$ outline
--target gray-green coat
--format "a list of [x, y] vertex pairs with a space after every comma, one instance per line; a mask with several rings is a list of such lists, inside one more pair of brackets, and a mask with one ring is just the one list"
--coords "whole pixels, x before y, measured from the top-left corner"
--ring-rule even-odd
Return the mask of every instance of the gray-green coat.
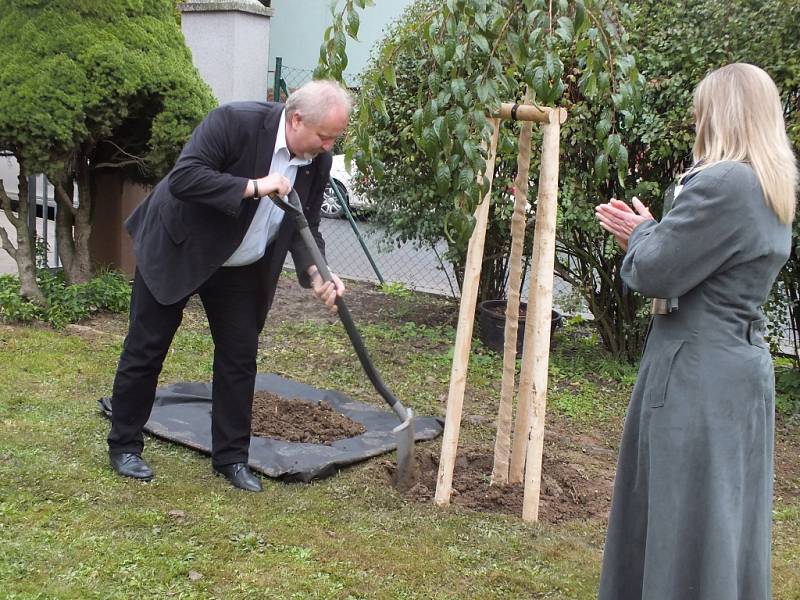
[[744, 163], [723, 162], [704, 169], [690, 179], [661, 222], [649, 221], [638, 226], [631, 235], [622, 270], [624, 282], [648, 297], [679, 298], [679, 310], [666, 315], [654, 315], [624, 427], [602, 569], [599, 598], [605, 600], [766, 600], [771, 597], [770, 560], [774, 427], [774, 377], [770, 353], [763, 337], [765, 322], [761, 307], [790, 251], [791, 227], [780, 223], [766, 203], [754, 171]]

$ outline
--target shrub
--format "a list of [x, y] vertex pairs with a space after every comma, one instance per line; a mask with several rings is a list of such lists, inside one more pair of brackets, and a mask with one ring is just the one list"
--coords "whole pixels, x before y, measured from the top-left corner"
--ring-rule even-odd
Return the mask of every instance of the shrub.
[[118, 313], [127, 311], [130, 303], [130, 285], [125, 276], [117, 271], [103, 271], [88, 282], [81, 284], [67, 285], [61, 272], [53, 273], [43, 269], [38, 272], [37, 279], [46, 301], [45, 306], [38, 305], [20, 296], [20, 286], [18, 277], [11, 275], [0, 275], [0, 319], [6, 322], [22, 322], [43, 321], [58, 329], [86, 318], [92, 314], [105, 310]]

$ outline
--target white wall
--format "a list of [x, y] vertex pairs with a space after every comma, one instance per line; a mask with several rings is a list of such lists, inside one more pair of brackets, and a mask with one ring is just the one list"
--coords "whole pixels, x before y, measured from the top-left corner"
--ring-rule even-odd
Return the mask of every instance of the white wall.
[[[332, 24], [329, 0], [272, 0], [271, 6], [274, 10], [271, 27], [269, 57], [269, 68], [274, 72], [275, 58], [280, 55], [285, 66], [296, 69], [313, 70], [318, 62], [320, 45], [322, 44], [325, 29]], [[368, 61], [370, 50], [383, 36], [385, 28], [399, 17], [414, 0], [375, 0], [375, 5], [364, 10], [357, 9], [361, 18], [357, 43], [348, 37], [347, 44], [348, 66], [345, 72], [345, 79], [350, 84], [356, 84], [358, 75], [365, 67]], [[342, 3], [338, 2], [337, 11]]]

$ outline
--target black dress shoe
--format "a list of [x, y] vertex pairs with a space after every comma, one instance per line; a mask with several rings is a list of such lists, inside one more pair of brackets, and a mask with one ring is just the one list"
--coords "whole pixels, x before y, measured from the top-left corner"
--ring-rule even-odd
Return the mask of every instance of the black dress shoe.
[[109, 457], [111, 466], [118, 474], [123, 476], [141, 480], [148, 481], [152, 479], [154, 475], [152, 470], [139, 454], [133, 453], [109, 453]]
[[223, 476], [235, 487], [248, 491], [257, 492], [262, 491], [262, 486], [259, 479], [250, 469], [247, 464], [243, 463], [236, 463], [220, 466], [214, 466], [214, 471]]

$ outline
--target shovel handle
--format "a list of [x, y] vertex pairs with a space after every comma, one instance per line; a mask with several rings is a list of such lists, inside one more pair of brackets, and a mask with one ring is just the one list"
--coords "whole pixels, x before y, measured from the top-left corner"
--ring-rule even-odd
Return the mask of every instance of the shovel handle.
[[[409, 417], [408, 411], [386, 386], [374, 366], [367, 352], [366, 347], [354, 322], [350, 312], [343, 299], [337, 295], [335, 302], [338, 309], [338, 314], [355, 350], [363, 369], [378, 392], [401, 420], [406, 421]], [[332, 281], [332, 274], [311, 233], [305, 216], [300, 212], [293, 215], [297, 229], [319, 272], [325, 282]]]

